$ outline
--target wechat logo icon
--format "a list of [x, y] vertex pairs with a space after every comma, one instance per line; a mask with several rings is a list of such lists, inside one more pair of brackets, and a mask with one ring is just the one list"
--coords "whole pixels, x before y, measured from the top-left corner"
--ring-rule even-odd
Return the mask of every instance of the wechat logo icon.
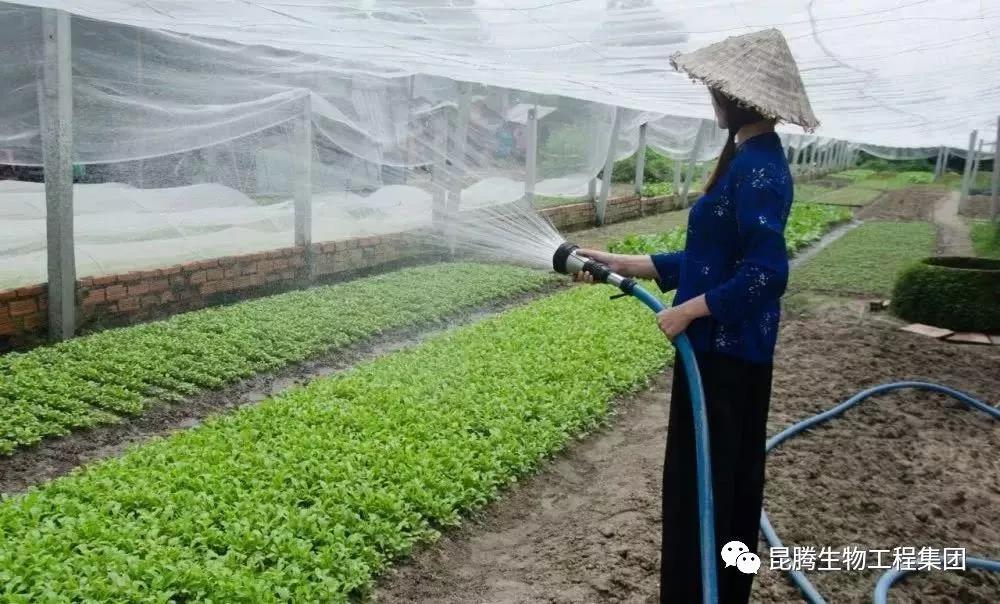
[[739, 541], [730, 541], [723, 546], [720, 554], [725, 563], [725, 567], [735, 566], [741, 572], [745, 574], [756, 574], [760, 567], [761, 563], [759, 557], [755, 554], [749, 552], [749, 548], [743, 543]]

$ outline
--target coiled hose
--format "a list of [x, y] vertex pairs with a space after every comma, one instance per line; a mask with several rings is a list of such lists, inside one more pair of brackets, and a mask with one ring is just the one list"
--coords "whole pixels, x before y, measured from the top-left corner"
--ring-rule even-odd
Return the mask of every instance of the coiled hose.
[[[686, 335], [681, 334], [673, 340], [689, 383], [693, 412], [698, 482], [698, 504], [700, 524], [700, 553], [703, 602], [707, 604], [717, 604], [718, 592], [715, 533], [708, 423], [702, 384], [693, 350]], [[770, 451], [791, 437], [840, 415], [869, 397], [900, 389], [915, 389], [932, 391], [950, 396], [1000, 421], [1000, 410], [967, 394], [939, 384], [914, 381], [902, 381], [873, 387], [856, 394], [833, 408], [792, 425], [767, 441], [766, 452]], [[810, 604], [826, 604], [824, 600], [802, 571], [790, 570], [790, 578]], [[885, 604], [889, 586], [909, 572], [891, 568], [881, 576], [877, 583], [873, 598], [874, 604]], [[628, 292], [657, 314], [666, 308], [662, 302], [639, 285], [634, 283]], [[762, 509], [760, 527], [771, 548], [783, 546], [768, 518]], [[1000, 573], [1000, 561], [966, 557], [966, 566]]]

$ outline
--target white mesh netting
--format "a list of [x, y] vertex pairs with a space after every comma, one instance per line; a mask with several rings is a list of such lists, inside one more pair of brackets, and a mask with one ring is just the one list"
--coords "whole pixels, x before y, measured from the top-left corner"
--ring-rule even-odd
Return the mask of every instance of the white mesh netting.
[[[536, 195], [583, 196], [607, 157], [618, 107], [618, 126], [612, 153], [622, 159], [636, 150], [639, 125], [647, 123], [647, 144], [674, 159], [699, 162], [716, 157], [725, 135], [714, 126], [706, 89], [669, 68], [668, 55], [764, 27], [780, 27], [789, 41], [822, 126], [815, 137], [782, 128], [786, 147], [819, 149], [843, 139], [865, 144], [859, 149], [886, 158], [933, 157], [942, 144], [963, 157], [972, 128], [992, 142], [999, 99], [1000, 4], [935, 0], [844, 2], [746, 0], [722, 4], [712, 1], [597, 0], [329, 1], [43, 0], [0, 5], [0, 167], [21, 180], [39, 180], [42, 161], [39, 102], [42, 60], [41, 6], [71, 12], [75, 163], [79, 164], [75, 192], [77, 274], [92, 275], [292, 245], [295, 167], [310, 162], [314, 241], [394, 231], [429, 223], [435, 203], [468, 207], [516, 200], [525, 192], [529, 108], [538, 107]], [[41, 184], [0, 181], [0, 287], [45, 280], [45, 203]], [[311, 158], [305, 159], [294, 125], [305, 114], [312, 125]]]

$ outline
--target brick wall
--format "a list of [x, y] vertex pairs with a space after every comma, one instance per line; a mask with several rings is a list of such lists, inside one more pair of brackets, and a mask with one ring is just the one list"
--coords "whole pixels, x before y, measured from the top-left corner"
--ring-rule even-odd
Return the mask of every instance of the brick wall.
[[[89, 329], [134, 323], [205, 307], [304, 286], [315, 280], [330, 280], [430, 255], [433, 251], [421, 242], [418, 232], [354, 238], [313, 244], [311, 250], [315, 275], [308, 275], [306, 248], [292, 247], [250, 254], [212, 259], [156, 269], [79, 279], [77, 289], [78, 321], [81, 328]], [[42, 284], [0, 291], [0, 347], [26, 347], [44, 340], [47, 326], [47, 285]], [[685, 204], [673, 197], [645, 198], [630, 197], [609, 200], [605, 220], [609, 223], [635, 218], [641, 215], [678, 209], [688, 206], [693, 196]], [[559, 230], [570, 231], [594, 226], [596, 218], [592, 202], [586, 202], [541, 210]]]

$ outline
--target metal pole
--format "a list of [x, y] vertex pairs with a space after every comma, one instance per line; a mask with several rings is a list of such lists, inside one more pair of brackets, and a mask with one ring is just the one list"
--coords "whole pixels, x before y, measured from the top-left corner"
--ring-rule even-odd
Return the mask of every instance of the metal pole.
[[622, 114], [622, 110], [620, 107], [615, 109], [610, 138], [603, 172], [602, 185], [599, 198], [595, 206], [596, 220], [598, 226], [604, 225], [607, 202], [610, 191], [616, 145]]
[[973, 170], [970, 181], [970, 190], [975, 188], [980, 165], [980, 159], [983, 153], [983, 141], [981, 138], [979, 141], [978, 150], [974, 157], [973, 164]]
[[458, 84], [459, 90], [459, 101], [456, 126], [455, 127], [455, 152], [452, 158], [453, 174], [451, 181], [451, 192], [449, 198], [449, 212], [454, 213], [460, 209], [461, 197], [465, 175], [468, 125], [470, 121], [471, 113], [471, 92], [469, 83], [462, 82]]
[[434, 144], [433, 153], [435, 157], [432, 169], [432, 213], [439, 219], [443, 218], [446, 210], [445, 204], [447, 192], [447, 185], [448, 181], [446, 171], [448, 118], [446, 108], [438, 108], [438, 115], [433, 117], [434, 129]]
[[964, 209], [970, 186], [970, 181], [969, 177], [972, 170], [972, 159], [975, 152], [975, 146], [978, 132], [974, 129], [970, 134], [969, 144], [965, 160], [959, 206], [960, 210]]
[[306, 266], [309, 280], [315, 275], [315, 266], [312, 251], [312, 183], [311, 174], [313, 150], [311, 94], [307, 92], [303, 99], [302, 113], [294, 121], [293, 133], [295, 149], [294, 178], [294, 239], [296, 247], [303, 247], [305, 251]]
[[936, 182], [938, 181], [940, 174], [940, 170], [942, 159], [942, 155], [943, 147], [939, 147], [937, 151], [934, 168], [933, 175], [933, 181]]
[[681, 191], [681, 160], [674, 158], [672, 158], [674, 170], [674, 184], [673, 191], [674, 189], [674, 194], [679, 200]]
[[997, 166], [1000, 161], [1000, 116], [998, 116], [997, 123], [997, 138], [995, 139], [994, 148], [991, 196], [991, 220], [995, 222], [1000, 218], [1000, 197], [998, 197], [998, 189], [1000, 189], [1000, 167]]
[[75, 296], [76, 276], [73, 221], [73, 126], [71, 39], [71, 16], [63, 10], [42, 9], [43, 57], [42, 79], [39, 83], [40, 117], [42, 140], [47, 216], [46, 220], [48, 291], [48, 327], [50, 339], [57, 341], [70, 338], [74, 335], [76, 317]]
[[704, 130], [707, 124], [711, 122], [702, 121], [697, 132], [694, 144], [690, 154], [686, 172], [687, 173], [683, 183], [682, 203], [686, 205], [690, 187], [693, 177], [695, 160], [700, 150], [701, 143], [704, 137]]
[[943, 150], [943, 156], [941, 170], [941, 177], [943, 178], [947, 173], [947, 168], [948, 162], [950, 158], [950, 147], [945, 146]]
[[637, 196], [641, 196], [644, 184], [644, 177], [645, 157], [647, 141], [647, 124], [643, 123], [639, 129], [639, 139], [638, 148], [636, 152], [635, 185], [635, 192]]
[[595, 177], [588, 182], [588, 194], [587, 199], [596, 204], [597, 196], [597, 178]]
[[794, 171], [798, 164], [800, 160], [801, 156], [801, 140], [794, 148], [794, 149], [791, 161], [791, 167]]
[[527, 121], [526, 164], [525, 195], [524, 196], [526, 205], [530, 207], [534, 199], [534, 192], [537, 175], [537, 105], [534, 106], [528, 110]]

